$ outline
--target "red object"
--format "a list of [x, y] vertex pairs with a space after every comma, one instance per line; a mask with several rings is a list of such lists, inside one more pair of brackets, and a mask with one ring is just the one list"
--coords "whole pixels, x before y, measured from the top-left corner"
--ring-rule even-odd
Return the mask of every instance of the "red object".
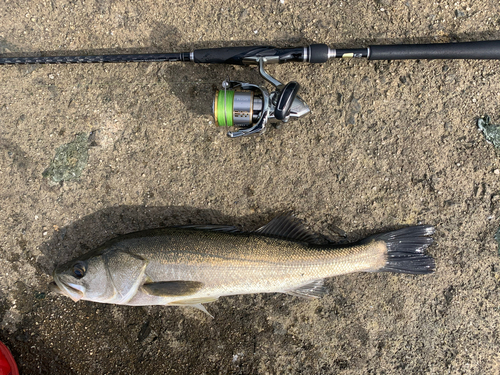
[[18, 369], [14, 359], [8, 348], [1, 342], [0, 343], [0, 375], [19, 375]]

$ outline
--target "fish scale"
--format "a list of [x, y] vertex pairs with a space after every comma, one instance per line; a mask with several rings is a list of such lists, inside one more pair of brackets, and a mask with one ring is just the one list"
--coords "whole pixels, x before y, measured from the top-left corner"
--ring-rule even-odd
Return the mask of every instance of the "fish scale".
[[[164, 266], [168, 264], [168, 276], [174, 279], [202, 280], [206, 285], [239, 284], [261, 284], [257, 280], [261, 278], [266, 280], [265, 285], [282, 281], [286, 286], [304, 284], [311, 280], [353, 272], [366, 271], [380, 268], [386, 261], [386, 246], [380, 241], [364, 245], [333, 249], [307, 245], [284, 240], [260, 237], [256, 235], [245, 235], [214, 233], [201, 233], [195, 230], [172, 230], [167, 233], [146, 239], [134, 239], [127, 245], [143, 257], [155, 260], [147, 266], [146, 273], [154, 280], [161, 280], [166, 276]], [[169, 251], [173, 247], [177, 251]]]

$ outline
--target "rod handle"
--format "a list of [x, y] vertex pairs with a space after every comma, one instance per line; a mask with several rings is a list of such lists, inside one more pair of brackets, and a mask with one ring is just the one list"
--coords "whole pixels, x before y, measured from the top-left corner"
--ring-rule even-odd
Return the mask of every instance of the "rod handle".
[[413, 59], [500, 59], [500, 40], [482, 41], [472, 42], [450, 43], [426, 44], [398, 45], [382, 45], [369, 47], [369, 60], [390, 60]]

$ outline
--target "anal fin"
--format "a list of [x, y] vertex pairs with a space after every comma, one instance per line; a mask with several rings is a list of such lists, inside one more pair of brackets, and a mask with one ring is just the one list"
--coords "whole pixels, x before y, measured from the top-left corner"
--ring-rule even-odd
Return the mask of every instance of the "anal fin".
[[309, 299], [314, 299], [323, 297], [327, 292], [327, 291], [324, 285], [324, 280], [320, 279], [304, 285], [298, 288], [291, 290], [285, 292], [291, 295]]

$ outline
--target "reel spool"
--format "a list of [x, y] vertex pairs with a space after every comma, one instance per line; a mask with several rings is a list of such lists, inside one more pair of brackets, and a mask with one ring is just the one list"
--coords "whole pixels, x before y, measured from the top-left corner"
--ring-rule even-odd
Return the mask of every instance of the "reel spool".
[[270, 93], [263, 86], [237, 81], [223, 81], [221, 90], [217, 90], [214, 99], [212, 109], [216, 125], [224, 127], [236, 127], [237, 131], [230, 131], [226, 134], [232, 138], [254, 134], [263, 133], [268, 122], [277, 123], [281, 122], [285, 123], [292, 119], [296, 119], [302, 117], [310, 112], [309, 106], [297, 95], [300, 85], [293, 81], [285, 85], [275, 79], [264, 71], [263, 66], [267, 62], [265, 58], [261, 58], [246, 63], [257, 63], [261, 66], [259, 72], [264, 78], [275, 86], [276, 90]]
[[217, 126], [223, 126], [230, 127], [234, 126], [246, 128], [251, 126], [259, 120], [263, 107], [263, 102], [262, 97], [255, 95], [254, 91], [247, 90], [243, 91], [229, 90], [225, 89], [223, 90], [217, 90], [215, 96], [213, 110], [215, 121]]

